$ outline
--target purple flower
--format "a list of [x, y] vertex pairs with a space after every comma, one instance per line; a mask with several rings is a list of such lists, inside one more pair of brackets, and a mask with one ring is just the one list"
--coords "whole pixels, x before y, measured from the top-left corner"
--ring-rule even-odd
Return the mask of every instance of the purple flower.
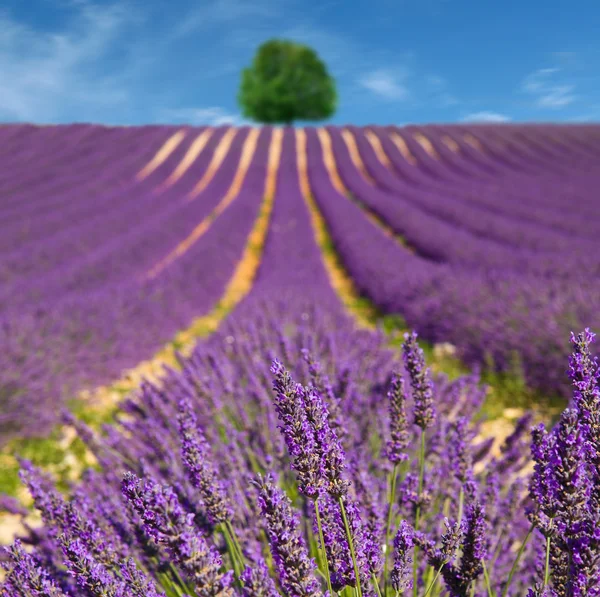
[[308, 421], [303, 396], [304, 390], [300, 384], [295, 385], [290, 375], [279, 361], [274, 360], [270, 371], [276, 376], [272, 385], [276, 395], [275, 400], [275, 405], [281, 424], [279, 428], [285, 438], [289, 453], [292, 458], [292, 468], [297, 472], [299, 491], [308, 497], [313, 499], [318, 496], [323, 484], [323, 462], [318, 452], [314, 429]]
[[353, 565], [344, 526], [339, 502], [330, 495], [326, 494], [318, 499], [322, 521], [326, 556], [331, 573], [331, 581], [334, 590], [339, 592], [346, 586], [356, 586]]
[[130, 558], [120, 565], [120, 574], [127, 586], [128, 594], [134, 597], [166, 597], [164, 592], [159, 592], [154, 581], [146, 574], [139, 569], [133, 559]]
[[435, 419], [436, 414], [433, 402], [433, 384], [430, 377], [430, 372], [425, 363], [424, 353], [417, 343], [417, 335], [414, 331], [410, 334], [406, 333], [403, 335], [405, 340], [402, 346], [404, 363], [410, 378], [410, 382], [415, 403], [414, 412], [414, 423], [424, 430], [432, 425]]
[[242, 573], [240, 579], [243, 586], [242, 590], [245, 597], [280, 597], [275, 584], [269, 573], [269, 569], [261, 558], [253, 567], [247, 567]]
[[184, 571], [193, 583], [197, 593], [204, 597], [225, 597], [233, 595], [231, 572], [224, 574], [220, 572], [222, 561], [220, 555], [214, 547], [210, 546], [201, 532], [193, 523], [194, 515], [184, 511], [174, 491], [169, 486], [162, 486], [151, 480], [143, 482], [132, 473], [125, 473], [122, 485], [123, 494], [133, 507], [142, 520], [146, 533], [156, 542], [165, 546], [173, 559]]
[[460, 565], [460, 576], [462, 583], [468, 585], [473, 581], [481, 574], [483, 569], [481, 563], [487, 556], [487, 524], [485, 514], [485, 510], [482, 504], [477, 501], [467, 507], [465, 518], [465, 525], [462, 546], [462, 555]]
[[64, 593], [60, 589], [49, 576], [47, 572], [40, 564], [34, 555], [28, 553], [24, 550], [20, 541], [16, 540], [12, 546], [4, 548], [11, 561], [11, 565], [7, 564], [3, 564], [8, 572], [4, 587], [0, 586], [1, 593], [3, 588], [7, 591], [6, 596], [10, 595], [7, 588], [9, 587], [13, 590], [15, 596], [27, 596], [29, 595], [43, 597], [64, 597]]
[[336, 433], [329, 424], [329, 413], [320, 394], [313, 387], [303, 388], [299, 393], [304, 404], [307, 418], [313, 429], [316, 443], [316, 452], [321, 460], [321, 469], [323, 473], [325, 482], [325, 490], [338, 499], [347, 494], [348, 483], [343, 477], [345, 466], [345, 454]]
[[270, 477], [259, 477], [255, 483], [259, 490], [258, 502], [264, 521], [266, 531], [281, 586], [290, 597], [320, 597], [322, 592], [314, 575], [316, 568], [314, 561], [309, 557], [307, 549], [299, 530], [299, 521], [297, 515], [293, 512], [289, 498], [274, 483]]
[[411, 589], [413, 585], [412, 574], [412, 553], [414, 545], [414, 532], [411, 526], [404, 520], [402, 520], [397, 533], [394, 539], [394, 565], [391, 574], [391, 583], [395, 591], [402, 593], [404, 591]]
[[178, 417], [179, 427], [182, 446], [182, 457], [191, 483], [198, 491], [208, 519], [212, 524], [223, 523], [232, 520], [233, 510], [228, 497], [222, 485], [218, 480], [217, 475], [210, 458], [210, 449], [202, 432], [198, 425], [191, 403], [188, 399], [182, 399], [179, 404], [180, 411]]
[[66, 564], [70, 574], [75, 578], [80, 587], [99, 597], [127, 597], [127, 592], [124, 583], [120, 580], [106, 567], [102, 563], [98, 562], [86, 548], [83, 542], [77, 538], [69, 538], [65, 533], [59, 537], [61, 545], [66, 558]]
[[394, 374], [392, 378], [390, 390], [387, 395], [389, 402], [390, 430], [390, 440], [387, 444], [386, 456], [394, 464], [407, 460], [408, 457], [405, 451], [409, 443], [410, 437], [407, 427], [407, 419], [405, 410], [406, 396], [405, 381], [400, 375]]
[[472, 457], [468, 443], [468, 419], [465, 417], [459, 417], [452, 425], [452, 432], [448, 447], [448, 451], [450, 459], [450, 466], [455, 477], [465, 489], [467, 495], [472, 496], [475, 491], [475, 485], [472, 468]]

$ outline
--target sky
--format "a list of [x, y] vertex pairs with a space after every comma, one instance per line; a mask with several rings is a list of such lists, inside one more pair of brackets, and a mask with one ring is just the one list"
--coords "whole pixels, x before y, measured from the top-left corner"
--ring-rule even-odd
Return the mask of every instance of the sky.
[[356, 125], [478, 121], [551, 122], [600, 121], [600, 3], [596, 0], [117, 0], [0, 0], [0, 122], [68, 123], [87, 122], [115, 125], [164, 124], [218, 125], [248, 123], [241, 114], [236, 98], [242, 69], [250, 64], [258, 45], [271, 38], [286, 38], [309, 45], [317, 51], [336, 81], [339, 97], [338, 113], [327, 123]]

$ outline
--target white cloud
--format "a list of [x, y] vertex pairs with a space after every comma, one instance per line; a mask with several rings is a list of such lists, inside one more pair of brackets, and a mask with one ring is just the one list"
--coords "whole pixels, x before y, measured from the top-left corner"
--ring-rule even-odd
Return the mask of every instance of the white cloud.
[[17, 21], [6, 12], [0, 12], [0, 120], [15, 121], [55, 122], [69, 120], [69, 114], [73, 106], [84, 106], [92, 121], [95, 110], [122, 105], [128, 101], [129, 95], [118, 75], [105, 75], [97, 66], [114, 48], [114, 44], [126, 25], [133, 23], [136, 16], [123, 4], [106, 5], [101, 8], [86, 0], [72, 0], [67, 4], [75, 12], [62, 29], [51, 31], [43, 31]]
[[379, 96], [387, 100], [404, 100], [409, 96], [408, 90], [403, 81], [407, 76], [404, 74], [397, 74], [385, 69], [378, 69], [359, 78], [359, 84]]
[[238, 114], [229, 112], [221, 107], [208, 107], [206, 108], [185, 108], [171, 109], [167, 108], [160, 111], [158, 119], [161, 123], [187, 124], [195, 126], [206, 125], [212, 126], [229, 125], [239, 126], [251, 124], [251, 121], [244, 119]]
[[198, 31], [212, 28], [217, 24], [230, 24], [234, 22], [243, 22], [247, 25], [255, 23], [257, 19], [269, 19], [281, 16], [283, 0], [204, 0], [199, 7], [195, 8], [182, 19], [179, 26], [175, 28], [171, 36], [172, 40]]
[[489, 111], [482, 111], [473, 113], [466, 116], [461, 119], [464, 122], [507, 122], [512, 119], [508, 116], [500, 113]]
[[538, 107], [556, 109], [562, 108], [572, 103], [577, 99], [577, 95], [574, 94], [575, 86], [564, 82], [564, 77], [562, 69], [557, 67], [551, 68], [542, 68], [528, 75], [524, 80], [522, 84], [522, 90], [527, 93], [535, 97], [535, 102]]

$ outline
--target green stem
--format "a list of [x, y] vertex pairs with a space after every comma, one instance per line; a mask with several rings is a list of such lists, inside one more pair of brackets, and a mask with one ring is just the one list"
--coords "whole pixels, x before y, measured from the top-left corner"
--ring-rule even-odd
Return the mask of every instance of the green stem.
[[461, 486], [459, 494], [458, 515], [458, 522], [459, 526], [462, 521], [463, 517], [464, 505], [464, 489], [462, 485]]
[[440, 576], [442, 569], [445, 564], [445, 561], [437, 570], [433, 579], [429, 585], [423, 597], [428, 597], [429, 594], [432, 590], [436, 583], [439, 576]]
[[382, 597], [381, 588], [380, 590], [379, 583], [377, 577], [375, 573], [373, 573], [372, 578], [375, 589], [378, 596], [378, 597]]
[[230, 535], [233, 545], [236, 550], [240, 563], [244, 567], [245, 565], [245, 560], [243, 552], [240, 544], [232, 524], [231, 521], [227, 521], [226, 526]]
[[484, 560], [482, 559], [481, 561], [483, 569], [484, 576], [488, 597], [495, 597], [495, 595], [493, 591], [492, 590], [489, 576], [486, 565]]
[[551, 541], [550, 534], [552, 527], [553, 520], [551, 518], [550, 520], [548, 532], [548, 535], [546, 539], [546, 555], [545, 560], [544, 583], [544, 588], [548, 587], [550, 575], [550, 549]]
[[506, 597], [507, 594], [514, 575], [516, 571], [518, 565], [527, 543], [535, 527], [535, 523], [532, 523], [526, 536], [521, 544], [516, 556], [515, 560], [512, 566], [505, 586], [502, 593], [502, 597]]
[[222, 532], [232, 561], [232, 565], [237, 579], [239, 578], [243, 570], [243, 565], [240, 560], [233, 540], [227, 523], [222, 523]]
[[[425, 459], [425, 433], [424, 429], [421, 429], [420, 447], [419, 454], [419, 475], [418, 498], [420, 503], [420, 500], [423, 488], [424, 469]], [[415, 544], [413, 558], [413, 597], [418, 597], [418, 584], [417, 580], [418, 568], [418, 546]], [[420, 520], [420, 504], [419, 502], [416, 507], [415, 522], [415, 531], [418, 531]]]
[[344, 524], [354, 569], [356, 584], [356, 592], [358, 597], [362, 597], [362, 592], [357, 559], [356, 557], [353, 539], [347, 516], [343, 498], [339, 497], [339, 503]]
[[314, 501], [316, 517], [318, 529], [320, 545], [321, 545], [320, 550], [322, 555], [322, 559], [324, 567], [327, 584], [328, 589], [331, 596], [335, 595], [332, 587], [329, 568], [325, 546], [324, 537], [319, 507], [318, 499], [315, 499]]
[[384, 594], [387, 595], [388, 574], [389, 552], [392, 551], [390, 545], [390, 533], [392, 524], [393, 510], [393, 505], [395, 501], [396, 488], [398, 469], [398, 463], [395, 463], [390, 481], [390, 492], [388, 510], [388, 514], [385, 538], [384, 569]]

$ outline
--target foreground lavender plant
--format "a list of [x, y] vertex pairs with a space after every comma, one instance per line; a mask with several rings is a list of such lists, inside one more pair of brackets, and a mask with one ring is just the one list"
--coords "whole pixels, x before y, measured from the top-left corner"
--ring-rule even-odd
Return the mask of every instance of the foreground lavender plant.
[[[323, 596], [416, 597], [598, 597], [600, 589], [599, 431], [599, 371], [590, 347], [594, 336], [588, 331], [573, 337], [574, 353], [569, 364], [574, 400], [553, 429], [533, 426], [529, 448], [525, 439], [531, 419], [524, 415], [493, 458], [489, 441], [480, 441], [477, 417], [483, 394], [473, 376], [451, 382], [431, 376], [414, 334], [407, 335], [403, 348], [405, 375], [390, 375], [399, 368], [395, 353], [385, 349], [373, 335], [350, 331], [338, 321], [301, 319], [286, 329], [260, 312], [255, 315], [261, 326], [231, 325], [201, 344], [189, 360], [182, 359], [183, 372], [169, 371], [160, 389], [148, 384], [123, 406], [126, 416], [104, 435], [77, 424], [102, 461], [103, 470], [90, 471], [63, 496], [50, 477], [24, 460], [22, 476], [45, 523], [37, 530], [26, 526], [24, 536], [4, 555], [6, 574], [0, 593], [9, 597], [124, 597], [234, 597], [319, 597]], [[10, 500], [1, 500], [1, 507], [23, 517], [27, 512]], [[388, 409], [380, 400], [388, 392]], [[124, 462], [131, 471], [122, 476]]]

